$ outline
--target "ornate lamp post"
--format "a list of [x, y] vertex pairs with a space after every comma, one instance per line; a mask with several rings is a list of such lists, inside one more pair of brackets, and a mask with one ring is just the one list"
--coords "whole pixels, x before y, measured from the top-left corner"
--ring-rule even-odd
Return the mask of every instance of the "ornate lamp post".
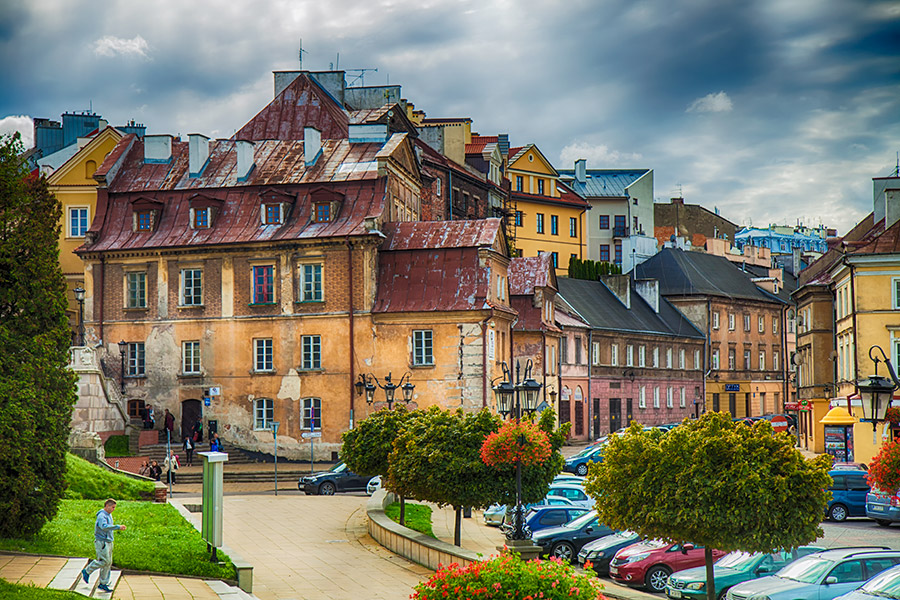
[[120, 351], [120, 361], [121, 365], [120, 372], [120, 386], [121, 392], [124, 397], [125, 391], [125, 354], [127, 343], [123, 340], [117, 343]]
[[415, 385], [410, 382], [411, 373], [405, 373], [397, 384], [392, 383], [392, 375], [390, 371], [384, 379], [385, 383], [383, 385], [373, 374], [359, 375], [358, 381], [354, 385], [358, 395], [365, 394], [367, 404], [372, 405], [374, 401], [376, 386], [385, 391], [385, 400], [388, 406], [388, 410], [392, 410], [392, 406], [395, 401], [395, 392], [399, 388], [402, 394], [402, 400], [407, 404], [412, 401]]
[[85, 291], [86, 290], [79, 286], [74, 289], [74, 295], [76, 300], [79, 304], [79, 314], [78, 329], [77, 346], [84, 346], [85, 340], [84, 317], [84, 309]]
[[[503, 363], [504, 380], [493, 388], [498, 406], [498, 410], [504, 418], [511, 412], [511, 404], [514, 394], [515, 398], [515, 407], [514, 411], [516, 423], [520, 423], [523, 409], [529, 416], [536, 411], [541, 385], [531, 377], [532, 361], [528, 358], [525, 368], [524, 378], [520, 378], [520, 361], [516, 362], [515, 385], [511, 380], [511, 374], [506, 364]], [[516, 495], [515, 528], [507, 537], [512, 540], [522, 540], [526, 539], [523, 529], [523, 514], [521, 480], [521, 459], [517, 453], [516, 466]], [[524, 444], [524, 440], [520, 437], [518, 441], [520, 445]]]
[[[863, 414], [861, 421], [873, 423], [873, 433], [877, 428], [877, 423], [885, 420], [887, 409], [890, 406], [894, 391], [900, 387], [894, 368], [881, 346], [874, 345], [869, 349], [869, 357], [875, 364], [875, 374], [857, 384], [861, 399], [861, 406]], [[883, 361], [886, 365], [891, 379], [877, 375], [878, 364]], [[881, 359], [872, 355], [876, 349], [881, 355]]]

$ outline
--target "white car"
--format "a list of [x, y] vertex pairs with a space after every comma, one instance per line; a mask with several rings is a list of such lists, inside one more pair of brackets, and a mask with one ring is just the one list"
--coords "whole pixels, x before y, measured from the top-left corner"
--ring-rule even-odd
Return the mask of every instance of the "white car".
[[373, 476], [369, 481], [367, 485], [366, 492], [369, 495], [373, 495], [374, 493], [382, 488], [381, 476]]
[[595, 503], [594, 499], [588, 496], [582, 486], [577, 484], [563, 483], [553, 483], [549, 489], [548, 496], [559, 496], [567, 499], [575, 505], [584, 507], [589, 509], [593, 509]]

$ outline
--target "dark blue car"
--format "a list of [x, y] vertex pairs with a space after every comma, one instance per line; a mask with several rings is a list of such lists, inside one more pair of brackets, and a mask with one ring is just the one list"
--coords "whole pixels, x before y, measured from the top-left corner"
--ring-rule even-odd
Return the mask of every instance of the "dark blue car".
[[828, 489], [832, 492], [832, 497], [828, 504], [826, 516], [832, 520], [840, 522], [849, 517], [866, 517], [866, 497], [870, 490], [867, 472], [863, 470], [845, 469], [833, 469], [829, 473], [833, 480], [833, 485]]
[[533, 533], [551, 527], [558, 527], [588, 512], [590, 509], [574, 506], [536, 506], [531, 508], [525, 517], [525, 523]]
[[603, 451], [605, 444], [598, 444], [588, 447], [565, 460], [565, 464], [563, 470], [567, 472], [574, 473], [580, 476], [586, 475], [588, 471], [588, 467], [591, 462], [602, 462]]

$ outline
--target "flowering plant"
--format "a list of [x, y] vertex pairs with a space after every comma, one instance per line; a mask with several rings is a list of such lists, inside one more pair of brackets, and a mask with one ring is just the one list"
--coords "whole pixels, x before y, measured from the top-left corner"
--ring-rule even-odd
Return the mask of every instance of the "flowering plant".
[[416, 586], [411, 596], [412, 600], [492, 600], [496, 599], [527, 600], [594, 600], [606, 598], [600, 593], [600, 585], [595, 577], [576, 573], [573, 567], [557, 558], [546, 561], [534, 560], [524, 561], [515, 553], [505, 552], [486, 561], [473, 563], [466, 567], [461, 567], [456, 563], [440, 567], [432, 577]]
[[537, 464], [549, 459], [551, 451], [548, 435], [534, 423], [523, 421], [519, 422], [507, 421], [497, 431], [492, 433], [485, 438], [480, 452], [482, 460], [487, 465], [497, 467], [513, 464], [519, 459], [523, 465]]
[[895, 441], [885, 444], [870, 464], [868, 475], [870, 485], [884, 492], [892, 494], [897, 494], [900, 489], [900, 439]]
[[892, 406], [886, 409], [885, 420], [890, 422], [896, 425], [900, 420], [900, 407]]

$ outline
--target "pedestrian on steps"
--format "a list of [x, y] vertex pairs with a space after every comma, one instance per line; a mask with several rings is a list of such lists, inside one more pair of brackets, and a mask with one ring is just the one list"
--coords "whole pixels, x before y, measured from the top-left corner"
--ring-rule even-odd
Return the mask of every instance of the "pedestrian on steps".
[[169, 412], [169, 410], [165, 408], [164, 425], [165, 428], [168, 433], [168, 439], [172, 441], [173, 436], [175, 419], [173, 414]]
[[183, 448], [186, 454], [186, 462], [187, 466], [192, 466], [192, 457], [195, 447], [195, 443], [192, 437], [185, 437], [183, 441]]
[[113, 533], [118, 530], [122, 531], [126, 530], [126, 525], [114, 525], [111, 513], [116, 509], [116, 501], [110, 498], [105, 501], [104, 506], [97, 514], [95, 526], [95, 549], [97, 558], [90, 563], [81, 573], [84, 583], [89, 583], [90, 574], [99, 569], [100, 573], [98, 589], [102, 591], [111, 593], [113, 589], [109, 588], [113, 549]]

